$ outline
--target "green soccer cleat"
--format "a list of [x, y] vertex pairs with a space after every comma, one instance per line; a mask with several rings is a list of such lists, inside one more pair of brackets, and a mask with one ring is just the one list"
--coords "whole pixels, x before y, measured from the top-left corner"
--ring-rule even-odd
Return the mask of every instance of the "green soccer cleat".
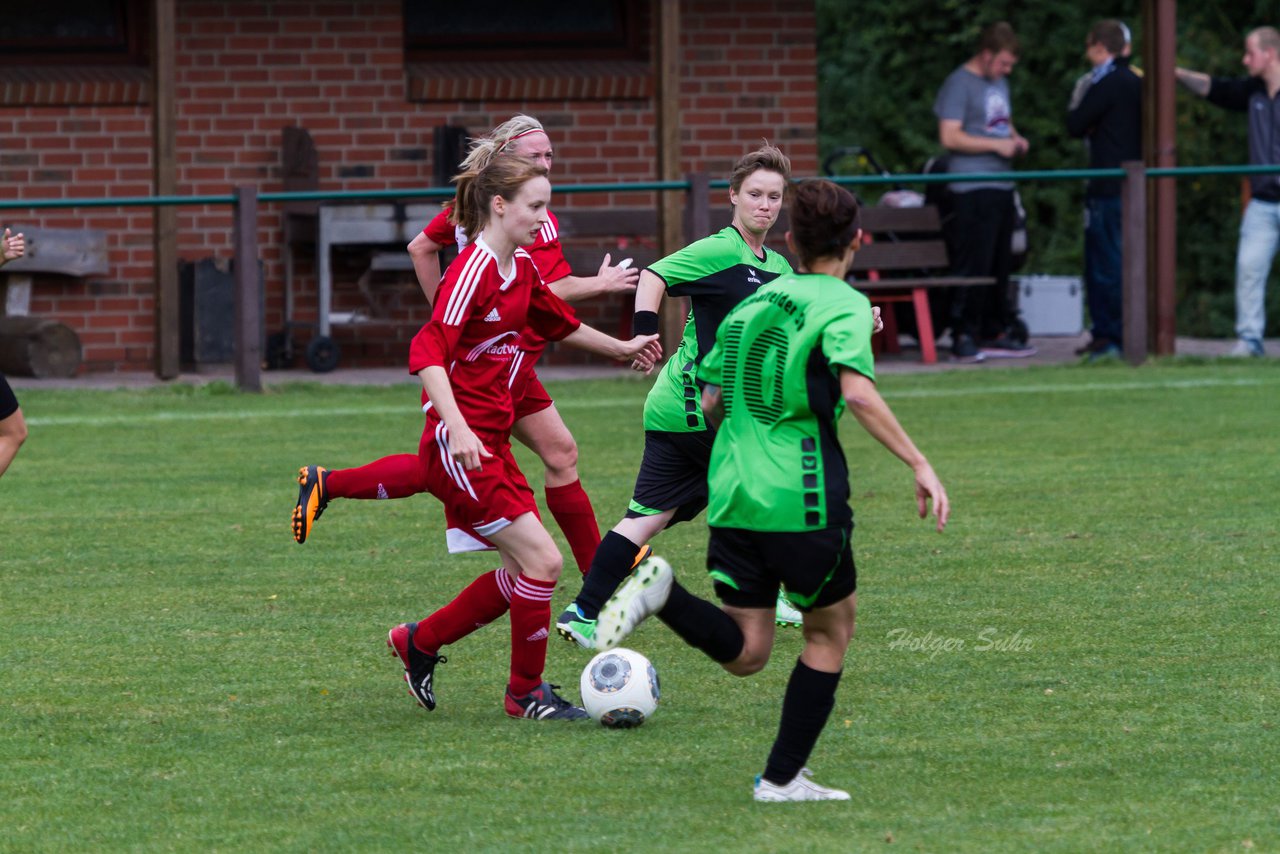
[[580, 607], [574, 602], [556, 620], [556, 631], [566, 640], [577, 643], [581, 647], [588, 650], [594, 650], [596, 646], [595, 638], [597, 625], [597, 620], [588, 619], [583, 615]]

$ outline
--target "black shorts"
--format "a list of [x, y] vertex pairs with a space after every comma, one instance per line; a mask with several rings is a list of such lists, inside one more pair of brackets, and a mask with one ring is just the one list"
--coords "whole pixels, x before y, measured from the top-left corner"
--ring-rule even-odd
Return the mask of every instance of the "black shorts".
[[18, 410], [19, 405], [15, 395], [8, 383], [3, 374], [0, 374], [0, 420], [7, 418], [14, 414]]
[[707, 476], [715, 431], [673, 432], [647, 430], [645, 436], [643, 456], [632, 499], [626, 514], [627, 518], [650, 516], [670, 510], [677, 511], [668, 526], [695, 518], [708, 504]]
[[712, 577], [717, 596], [727, 605], [744, 608], [774, 608], [780, 584], [784, 587], [789, 601], [803, 612], [831, 605], [846, 598], [856, 591], [856, 573], [851, 546], [852, 524], [847, 526], [807, 532], [760, 532], [734, 528], [711, 527], [706, 566]]

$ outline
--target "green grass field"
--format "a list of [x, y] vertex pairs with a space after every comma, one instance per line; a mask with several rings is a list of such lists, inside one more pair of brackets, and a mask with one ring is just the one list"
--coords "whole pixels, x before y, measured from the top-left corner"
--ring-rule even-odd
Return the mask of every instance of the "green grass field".
[[[298, 384], [250, 397], [221, 386], [130, 391], [19, 391], [32, 434], [0, 488], [0, 850], [849, 851], [1280, 851], [1280, 589], [1275, 498], [1280, 364], [1269, 362], [955, 372], [882, 378], [881, 390], [949, 487], [955, 515], [944, 535], [914, 517], [909, 471], [846, 419], [843, 434], [853, 471], [861, 617], [832, 719], [811, 760], [818, 781], [853, 791], [851, 804], [754, 805], [749, 792], [774, 735], [783, 685], [802, 643], [798, 631], [781, 631], [771, 666], [747, 681], [728, 676], [654, 622], [631, 638], [658, 666], [665, 695], [655, 719], [636, 731], [507, 720], [501, 709], [508, 643], [505, 621], [454, 645], [436, 680], [441, 706], [430, 714], [414, 705], [383, 642], [389, 626], [428, 614], [494, 561], [493, 555], [447, 556], [439, 507], [429, 495], [396, 502], [334, 502], [304, 547], [292, 542], [288, 522], [301, 463], [344, 467], [416, 447], [421, 427], [413, 385], [362, 389]], [[550, 386], [581, 447], [581, 471], [605, 528], [623, 511], [640, 454], [643, 383], [621, 378]], [[701, 520], [665, 533], [654, 543], [692, 590], [709, 591], [701, 563], [706, 530]], [[572, 694], [589, 654], [553, 638], [547, 674]], [[555, 614], [578, 587], [568, 567]], [[523, 453], [531, 482], [541, 471]]]

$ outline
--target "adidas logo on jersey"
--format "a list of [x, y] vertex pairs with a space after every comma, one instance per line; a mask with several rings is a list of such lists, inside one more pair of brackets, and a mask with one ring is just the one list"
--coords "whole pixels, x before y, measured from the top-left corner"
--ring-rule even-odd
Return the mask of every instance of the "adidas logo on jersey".
[[496, 308], [493, 308], [483, 319], [485, 323], [500, 322], [501, 318]]

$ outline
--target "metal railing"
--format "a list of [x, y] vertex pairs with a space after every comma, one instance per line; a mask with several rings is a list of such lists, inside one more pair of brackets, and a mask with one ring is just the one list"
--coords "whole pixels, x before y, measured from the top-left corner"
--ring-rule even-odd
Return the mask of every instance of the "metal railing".
[[[233, 243], [235, 260], [236, 382], [241, 390], [261, 391], [262, 282], [258, 276], [257, 208], [262, 203], [429, 198], [450, 198], [454, 192], [450, 187], [373, 190], [260, 192], [254, 185], [239, 185], [230, 194], [89, 198], [0, 200], [0, 210], [28, 210], [119, 207], [230, 206], [234, 209]], [[1149, 168], [1136, 161], [1114, 169], [1027, 170], [996, 173], [859, 175], [832, 177], [828, 179], [845, 186], [862, 186], [1003, 181], [1015, 183], [1072, 180], [1119, 179], [1122, 183], [1124, 282], [1124, 354], [1133, 365], [1146, 360], [1148, 348], [1146, 245], [1147, 217], [1146, 180], [1151, 179], [1230, 175], [1280, 174], [1280, 165], [1231, 165]], [[694, 173], [683, 180], [616, 183], [556, 184], [555, 194], [618, 192], [683, 192], [690, 195], [692, 218], [709, 221], [705, 200], [693, 198], [701, 191], [729, 187], [727, 179], [710, 180], [706, 173]]]

